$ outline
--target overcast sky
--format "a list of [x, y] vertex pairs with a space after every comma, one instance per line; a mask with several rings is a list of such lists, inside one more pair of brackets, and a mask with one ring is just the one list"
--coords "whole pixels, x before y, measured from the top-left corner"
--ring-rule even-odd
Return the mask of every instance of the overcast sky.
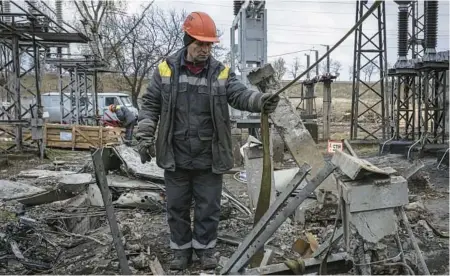
[[[316, 1], [288, 0], [268, 0], [266, 4], [268, 23], [268, 52], [269, 62], [281, 56], [286, 60], [288, 68], [297, 56], [303, 65], [307, 65], [305, 54], [310, 49], [318, 49], [320, 57], [325, 52], [325, 48], [319, 44], [333, 45], [355, 24], [355, 1], [341, 0]], [[228, 48], [230, 47], [230, 28], [234, 19], [233, 10], [233, 0], [156, 0], [155, 5], [164, 10], [174, 9], [179, 11], [184, 10], [188, 12], [197, 11], [203, 11], [209, 14], [215, 21], [217, 27], [225, 33], [221, 39], [221, 43]], [[398, 5], [391, 1], [386, 1], [387, 29], [387, 50], [388, 62], [393, 65], [397, 58], [397, 17]], [[437, 51], [449, 50], [449, 0], [439, 0], [438, 31], [438, 40]], [[353, 62], [353, 49], [354, 33], [343, 44], [332, 53], [331, 58], [337, 60], [342, 63], [342, 68], [340, 80], [349, 80], [349, 68]], [[376, 20], [372, 15], [364, 24], [364, 29], [369, 37], [373, 35], [377, 28]], [[128, 13], [139, 12], [141, 5], [151, 1], [128, 0]], [[65, 6], [64, 12], [65, 18], [70, 18], [76, 10]], [[420, 0], [419, 8], [423, 10], [423, 0]], [[311, 52], [311, 61], [315, 60], [314, 52]], [[373, 0], [368, 2], [373, 4]]]
[[[292, 64], [294, 58], [299, 57], [303, 65], [306, 65], [306, 55], [310, 52], [290, 53], [296, 51], [312, 49], [319, 49], [319, 56], [325, 52], [325, 48], [319, 44], [333, 45], [355, 24], [355, 1], [341, 1], [337, 0], [329, 1], [275, 0], [268, 0], [266, 4], [268, 23], [268, 52], [269, 62], [280, 56], [284, 58], [288, 65]], [[169, 9], [184, 10], [188, 12], [197, 11], [203, 11], [209, 14], [216, 22], [216, 26], [224, 32], [221, 43], [230, 48], [230, 27], [234, 19], [233, 10], [233, 0], [156, 0], [154, 4], [163, 9]], [[386, 1], [387, 35], [387, 48], [388, 62], [394, 64], [397, 58], [397, 17], [398, 5], [391, 1]], [[440, 0], [439, 6], [438, 29], [438, 40], [437, 51], [449, 50], [449, 0]], [[340, 79], [349, 80], [348, 68], [353, 64], [353, 47], [354, 35], [351, 35], [343, 44], [332, 53], [332, 58], [341, 62], [343, 66]], [[376, 19], [372, 16], [363, 27], [369, 36], [373, 35], [377, 27]], [[130, 12], [136, 11], [143, 1], [129, 1]], [[311, 52], [311, 62], [314, 58], [314, 52]], [[419, 7], [424, 8], [422, 0]]]

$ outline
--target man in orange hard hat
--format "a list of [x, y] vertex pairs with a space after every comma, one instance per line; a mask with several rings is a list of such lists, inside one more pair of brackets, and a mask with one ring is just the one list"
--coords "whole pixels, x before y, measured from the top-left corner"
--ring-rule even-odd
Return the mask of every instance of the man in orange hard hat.
[[[215, 24], [208, 14], [202, 12], [192, 12], [186, 19], [183, 26], [185, 47], [159, 64], [145, 93], [138, 120], [137, 140], [142, 163], [148, 162], [156, 156], [157, 165], [165, 170], [168, 222], [170, 229], [170, 246], [174, 251], [174, 258], [169, 267], [174, 270], [184, 270], [192, 260], [193, 248], [200, 259], [203, 269], [214, 269], [217, 265], [214, 249], [217, 238], [217, 231], [220, 215], [220, 205], [222, 189], [222, 174], [233, 167], [233, 161], [230, 118], [228, 104], [238, 110], [271, 113], [277, 105], [280, 98], [276, 97], [266, 102], [270, 95], [250, 90], [238, 80], [234, 72], [210, 55], [213, 43], [219, 42]], [[194, 214], [194, 226], [192, 232], [190, 213], [192, 197], [195, 201]], [[158, 125], [156, 141], [155, 133]]]

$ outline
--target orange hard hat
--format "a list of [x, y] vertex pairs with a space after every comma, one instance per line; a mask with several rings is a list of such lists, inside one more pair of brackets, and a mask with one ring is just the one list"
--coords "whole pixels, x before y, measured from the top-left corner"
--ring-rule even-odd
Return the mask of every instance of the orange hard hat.
[[188, 15], [183, 25], [183, 30], [189, 35], [199, 41], [204, 42], [219, 42], [217, 35], [216, 27], [214, 22], [211, 17], [207, 14], [203, 12], [193, 12]]

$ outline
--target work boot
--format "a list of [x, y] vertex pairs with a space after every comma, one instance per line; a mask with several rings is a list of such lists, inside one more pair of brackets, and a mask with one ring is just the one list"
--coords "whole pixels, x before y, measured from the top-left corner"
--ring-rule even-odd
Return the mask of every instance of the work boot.
[[170, 269], [173, 270], [183, 270], [187, 268], [192, 262], [192, 249], [188, 248], [190, 249], [174, 250], [174, 257], [170, 264]]
[[196, 253], [200, 260], [201, 264], [203, 270], [206, 270], [215, 269], [218, 263], [215, 257], [214, 258], [215, 250], [213, 249], [196, 249]]

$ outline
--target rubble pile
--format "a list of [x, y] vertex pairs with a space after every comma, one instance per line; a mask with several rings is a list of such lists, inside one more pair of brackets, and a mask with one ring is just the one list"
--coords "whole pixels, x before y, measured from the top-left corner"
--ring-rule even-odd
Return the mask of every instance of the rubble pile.
[[[0, 274], [119, 274], [119, 260], [105, 212], [102, 196], [96, 182], [91, 161], [81, 157], [82, 162], [77, 164], [60, 161], [25, 169], [0, 181]], [[162, 172], [156, 167], [143, 172], [140, 167], [137, 156], [133, 150], [118, 147], [113, 149], [110, 157], [121, 161], [120, 166], [112, 166], [107, 175], [108, 183], [129, 267], [133, 274], [160, 274], [163, 269], [169, 274], [220, 273], [220, 266], [214, 271], [202, 271], [196, 258], [192, 267], [185, 271], [176, 272], [167, 270], [172, 255], [168, 245], [169, 231], [165, 216], [165, 193]], [[265, 244], [266, 264], [260, 268], [266, 271], [279, 268], [286, 273], [295, 261], [302, 260], [322, 260], [328, 249], [328, 244], [334, 231], [333, 244], [328, 259], [329, 265], [342, 265], [332, 257], [346, 252], [341, 219], [336, 220], [338, 204], [319, 204], [313, 195], [303, 205], [302, 218], [290, 216]], [[431, 197], [426, 192], [433, 188], [422, 189], [416, 185], [417, 179], [424, 179], [430, 183], [435, 183], [435, 173], [425, 169], [409, 179], [408, 184], [410, 191], [409, 202], [404, 209], [418, 243], [430, 268], [431, 273], [448, 273], [448, 266], [443, 266], [442, 260], [448, 257], [448, 229], [439, 224], [439, 216], [430, 215], [431, 208], [428, 201]], [[248, 189], [247, 184], [226, 176], [222, 200], [222, 211], [216, 255], [223, 266], [254, 227], [252, 211], [249, 207]], [[408, 240], [409, 236], [401, 222], [397, 231], [408, 268], [402, 266], [395, 235], [388, 235], [376, 243], [367, 245], [371, 252], [371, 274], [400, 274], [411, 268], [416, 274], [420, 269], [417, 255]], [[406, 170], [411, 164], [403, 161], [397, 164], [398, 172]], [[387, 162], [386, 157], [379, 157], [382, 161], [375, 159], [374, 163], [379, 165]], [[438, 202], [440, 198], [434, 194], [432, 198]], [[359, 267], [356, 258], [354, 263]], [[263, 270], [248, 270], [254, 272]]]

